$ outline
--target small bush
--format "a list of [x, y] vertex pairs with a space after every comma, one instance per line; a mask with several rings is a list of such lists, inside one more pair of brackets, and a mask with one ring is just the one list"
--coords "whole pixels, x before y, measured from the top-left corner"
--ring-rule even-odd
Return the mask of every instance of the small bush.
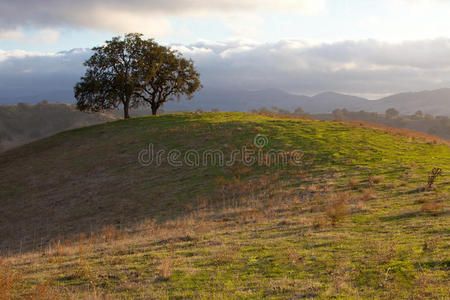
[[426, 197], [421, 197], [417, 199], [417, 203], [423, 204], [427, 202], [429, 199]]
[[443, 208], [443, 203], [436, 200], [430, 200], [423, 203], [421, 210], [422, 212], [423, 213], [435, 216], [440, 214]]
[[297, 249], [293, 248], [289, 248], [286, 250], [286, 254], [288, 259], [290, 263], [295, 266], [296, 265], [300, 263], [303, 259], [302, 255], [299, 253]]
[[228, 264], [232, 262], [234, 260], [235, 254], [231, 249], [221, 249], [221, 250], [215, 253], [214, 252], [214, 256], [213, 260], [215, 264], [215, 265], [219, 265], [219, 266]]
[[384, 181], [384, 177], [381, 175], [378, 175], [374, 176], [370, 176], [368, 180], [369, 186], [371, 187], [378, 184], [382, 183]]
[[433, 252], [437, 248], [440, 243], [442, 239], [440, 236], [438, 236], [436, 237], [430, 238], [425, 240], [423, 247], [423, 251], [429, 252]]
[[326, 225], [326, 221], [327, 221], [325, 217], [321, 216], [318, 216], [314, 218], [312, 222], [312, 226], [316, 229], [318, 229]]
[[429, 177], [428, 178], [428, 182], [426, 188], [426, 190], [430, 190], [432, 189], [435, 182], [437, 178], [441, 175], [442, 175], [442, 169], [438, 168], [434, 168], [430, 173]]
[[114, 226], [112, 225], [108, 225], [104, 227], [103, 227], [101, 231], [102, 237], [107, 241], [116, 240], [122, 238], [121, 232]]
[[169, 280], [172, 274], [172, 260], [168, 258], [162, 260], [161, 261], [158, 267], [158, 271], [159, 279], [164, 281]]
[[374, 191], [371, 189], [368, 189], [364, 190], [364, 191], [362, 195], [362, 200], [364, 201], [368, 201], [374, 199], [376, 197]]
[[352, 190], [358, 189], [357, 188], [359, 184], [359, 180], [354, 178], [353, 178], [349, 180], [348, 183], [348, 187]]
[[336, 194], [332, 196], [331, 200], [328, 203], [325, 212], [326, 216], [330, 219], [332, 225], [334, 226], [339, 222], [347, 217], [349, 213], [349, 208], [348, 210], [347, 204], [350, 198], [348, 194], [340, 193], [341, 194]]
[[89, 264], [80, 257], [79, 261], [73, 266], [73, 271], [72, 275], [75, 279], [76, 278], [86, 281], [90, 280], [93, 276], [93, 273], [91, 268]]
[[59, 240], [55, 242], [53, 242], [53, 247], [55, 250], [55, 255], [56, 257], [60, 257], [64, 255], [64, 246], [62, 245], [60, 240]]
[[318, 212], [324, 210], [322, 209], [325, 202], [325, 201], [321, 194], [317, 193], [314, 198], [313, 198], [311, 202], [311, 206], [310, 211], [313, 212]]

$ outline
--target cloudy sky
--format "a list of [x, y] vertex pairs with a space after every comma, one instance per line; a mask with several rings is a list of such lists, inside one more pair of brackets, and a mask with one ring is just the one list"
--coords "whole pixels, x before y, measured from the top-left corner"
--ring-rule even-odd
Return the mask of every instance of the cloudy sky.
[[88, 0], [42, 0], [38, 1], [20, 0], [0, 0], [0, 104], [39, 97], [69, 101], [72, 88], [83, 72], [82, 62], [90, 55], [89, 48], [100, 44], [114, 35], [130, 32], [140, 32], [164, 44], [172, 46], [196, 62], [206, 88], [226, 88], [256, 89], [275, 88], [298, 94], [313, 94], [325, 91], [333, 91], [373, 98], [399, 92], [450, 87], [450, 1], [444, 0], [196, 0]]

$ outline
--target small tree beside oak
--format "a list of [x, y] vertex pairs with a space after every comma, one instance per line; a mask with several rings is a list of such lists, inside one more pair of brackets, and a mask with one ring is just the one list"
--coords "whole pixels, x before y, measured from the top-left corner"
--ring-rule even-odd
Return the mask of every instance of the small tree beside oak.
[[78, 109], [83, 110], [98, 111], [122, 106], [124, 111], [124, 118], [130, 118], [129, 112], [131, 107], [137, 107], [141, 105], [150, 105], [153, 115], [157, 114], [158, 109], [170, 100], [179, 99], [183, 96], [190, 100], [195, 92], [201, 88], [200, 75], [195, 69], [193, 61], [184, 58], [176, 51], [158, 44], [152, 39], [143, 39], [141, 34], [133, 33], [127, 35], [123, 38], [115, 37], [110, 41], [106, 41], [105, 45], [93, 48], [94, 54], [83, 64], [88, 68], [80, 82], [75, 85], [74, 92]]

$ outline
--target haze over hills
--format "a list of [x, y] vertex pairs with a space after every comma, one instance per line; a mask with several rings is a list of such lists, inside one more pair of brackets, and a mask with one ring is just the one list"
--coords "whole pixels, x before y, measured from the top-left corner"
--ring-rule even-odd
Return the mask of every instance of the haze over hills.
[[247, 111], [264, 107], [269, 108], [273, 106], [284, 109], [291, 110], [301, 107], [305, 112], [312, 113], [327, 113], [331, 112], [335, 109], [346, 109], [352, 111], [358, 111], [363, 110], [373, 112], [384, 112], [390, 108], [395, 108], [402, 114], [413, 114], [419, 110], [426, 114], [441, 115], [450, 116], [450, 88], [430, 91], [403, 93], [397, 94], [376, 100], [369, 100], [365, 98], [353, 96], [332, 92], [321, 93], [314, 96], [296, 95], [275, 89], [271, 89], [256, 91], [204, 89], [198, 93], [192, 102], [183, 101], [179, 103], [168, 103], [165, 108], [169, 110], [186, 110], [201, 109], [206, 110], [217, 109], [227, 111]]
[[434, 90], [417, 92], [401, 93], [386, 97], [374, 103], [374, 108], [376, 111], [380, 111], [387, 107], [391, 107], [395, 108], [401, 112], [407, 114], [411, 114], [420, 109], [423, 113], [427, 113], [435, 115], [450, 115], [450, 90], [449, 88]]
[[114, 120], [118, 118], [114, 113], [87, 113], [78, 111], [74, 105], [62, 103], [51, 103], [41, 102], [35, 105], [21, 103], [17, 105], [5, 106], [0, 106], [0, 152], [20, 145], [35, 140], [54, 134], [60, 131], [102, 123]]
[[[190, 111], [199, 109], [206, 110], [216, 109], [224, 111], [241, 111], [245, 112], [264, 107], [269, 108], [275, 106], [282, 109], [293, 110], [300, 107], [307, 113], [328, 113], [336, 109], [346, 109], [352, 111], [384, 112], [390, 108], [395, 108], [402, 114], [413, 114], [419, 110], [426, 114], [450, 116], [450, 88], [426, 91], [401, 93], [375, 100], [332, 92], [320, 93], [314, 96], [296, 95], [277, 89], [270, 89], [251, 91], [240, 89], [227, 89], [205, 88], [196, 95], [192, 101], [169, 102], [165, 106], [165, 110], [183, 110]], [[37, 103], [45, 99], [54, 102], [58, 101], [69, 103], [74, 103], [72, 91], [60, 90], [55, 90], [46, 93], [13, 97], [0, 97], [0, 103], [9, 105], [21, 102], [32, 103]]]

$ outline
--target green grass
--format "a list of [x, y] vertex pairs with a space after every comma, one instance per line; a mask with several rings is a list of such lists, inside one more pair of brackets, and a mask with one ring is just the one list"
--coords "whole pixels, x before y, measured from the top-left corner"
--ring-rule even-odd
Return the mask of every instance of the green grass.
[[[64, 132], [0, 155], [0, 199], [3, 209], [0, 220], [1, 248], [11, 256], [5, 258], [2, 267], [20, 273], [21, 279], [9, 291], [16, 299], [28, 294], [40, 298], [54, 294], [58, 297], [97, 297], [161, 299], [218, 298], [234, 299], [346, 298], [444, 299], [449, 293], [449, 242], [450, 146], [412, 136], [396, 135], [383, 130], [343, 123], [281, 118], [240, 113], [202, 113], [165, 115], [120, 121]], [[240, 163], [227, 167], [209, 165], [196, 167], [161, 165], [141, 166], [137, 160], [138, 153], [151, 143], [158, 149], [188, 151], [222, 150], [229, 157], [232, 151], [244, 146], [251, 147], [256, 134], [267, 135], [269, 143], [263, 150], [277, 149], [285, 151], [302, 150], [304, 166], [245, 166]], [[335, 193], [347, 193], [347, 215], [333, 227], [326, 212]], [[444, 170], [433, 191], [417, 192], [413, 191], [426, 184], [428, 174], [436, 166]], [[443, 205], [435, 214], [422, 212], [423, 203], [432, 201]], [[364, 199], [370, 176], [379, 176], [380, 182], [371, 187], [374, 198]], [[60, 247], [50, 242], [61, 240]]]

